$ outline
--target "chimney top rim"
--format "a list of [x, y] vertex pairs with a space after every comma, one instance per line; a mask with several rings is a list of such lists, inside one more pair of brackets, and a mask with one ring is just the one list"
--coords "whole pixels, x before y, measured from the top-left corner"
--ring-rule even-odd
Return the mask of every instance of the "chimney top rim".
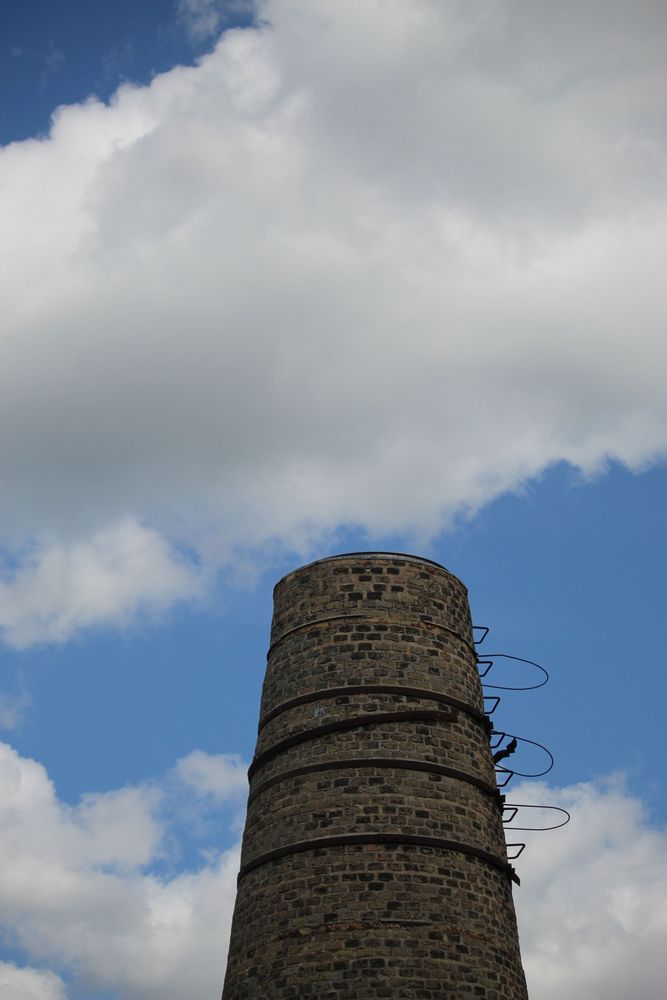
[[437, 568], [456, 580], [467, 591], [465, 584], [453, 573], [443, 565], [429, 558], [401, 552], [375, 550], [340, 553], [323, 557], [312, 561], [298, 567], [286, 574], [278, 580], [275, 586], [277, 588], [284, 582], [296, 574], [324, 563], [342, 560], [362, 559], [367, 560], [390, 560], [397, 559], [412, 563], [428, 565]]

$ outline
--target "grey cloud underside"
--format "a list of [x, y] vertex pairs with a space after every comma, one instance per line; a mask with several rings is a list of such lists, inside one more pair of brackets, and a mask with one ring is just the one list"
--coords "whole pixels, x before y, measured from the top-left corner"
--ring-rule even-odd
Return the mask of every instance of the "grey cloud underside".
[[611, 457], [637, 468], [663, 454], [667, 443], [664, 383], [665, 134], [664, 5], [586, 2], [567, 9], [544, 2], [487, 3], [269, 0], [260, 9], [261, 28], [227, 33], [200, 66], [162, 75], [148, 88], [124, 88], [109, 108], [93, 103], [59, 110], [48, 141], [17, 144], [0, 152], [4, 196], [5, 312], [0, 390], [1, 521], [9, 545], [31, 537], [72, 541], [130, 515], [219, 559], [236, 543], [253, 548], [271, 538], [288, 545], [343, 523], [358, 523], [369, 530], [432, 533], [458, 512], [472, 509], [561, 459], [593, 471]]

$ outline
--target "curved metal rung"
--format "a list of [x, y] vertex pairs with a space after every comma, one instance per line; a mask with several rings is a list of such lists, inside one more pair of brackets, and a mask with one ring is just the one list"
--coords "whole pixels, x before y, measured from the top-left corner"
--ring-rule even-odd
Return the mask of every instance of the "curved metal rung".
[[544, 674], [544, 679], [537, 684], [525, 686], [512, 686], [493, 684], [483, 685], [486, 687], [511, 691], [525, 691], [534, 690], [546, 685], [550, 679], [548, 671], [541, 665], [533, 661], [513, 655], [500, 653], [488, 654], [484, 660], [478, 660], [478, 663], [490, 664], [482, 675], [480, 672], [480, 677], [485, 677], [493, 665], [494, 659], [501, 658], [507, 659], [526, 664], [536, 668]]
[[514, 810], [512, 816], [506, 820], [503, 815], [503, 822], [511, 823], [520, 809], [538, 809], [543, 810], [556, 811], [562, 814], [566, 817], [563, 821], [554, 825], [545, 827], [534, 827], [514, 826], [509, 829], [525, 831], [544, 832], [561, 828], [567, 824], [571, 818], [569, 811], [561, 807], [550, 806], [546, 805], [506, 803], [502, 809], [510, 809]]
[[514, 843], [510, 844], [505, 845], [509, 851], [510, 848], [517, 848], [516, 853], [507, 855], [508, 859], [512, 861], [517, 859], [522, 853], [526, 846], [526, 843]]
[[[488, 716], [492, 715], [497, 708], [501, 700], [500, 696], [484, 696], [485, 707], [485, 711]], [[490, 708], [486, 707], [486, 701], [493, 701], [496, 703]]]
[[496, 776], [501, 773], [505, 773], [507, 776], [503, 782], [497, 781], [497, 788], [505, 788], [513, 776], [514, 772], [508, 769], [500, 767], [501, 768], [496, 768]]
[[476, 631], [480, 631], [483, 633], [479, 639], [474, 640], [474, 644], [478, 645], [482, 643], [489, 633], [491, 627], [472, 625], [473, 633]]
[[[502, 823], [510, 823], [516, 816], [519, 810], [519, 806], [513, 806], [503, 805], [503, 810]], [[505, 818], [505, 811], [511, 811], [511, 816]]]
[[520, 772], [514, 768], [513, 773], [521, 777], [540, 777], [550, 772], [554, 765], [554, 758], [548, 748], [537, 742], [505, 732], [494, 731], [492, 735], [497, 735], [501, 738], [495, 743], [490, 743], [491, 749], [494, 749], [502, 743], [503, 738], [508, 737], [511, 739], [515, 739], [519, 742], [526, 743], [537, 747], [545, 752], [549, 759], [549, 764], [542, 772]]
[[486, 665], [486, 669], [483, 671], [479, 671], [479, 675], [482, 680], [486, 676], [493, 665], [493, 660], [489, 659], [477, 659], [477, 665], [479, 669], [480, 665]]

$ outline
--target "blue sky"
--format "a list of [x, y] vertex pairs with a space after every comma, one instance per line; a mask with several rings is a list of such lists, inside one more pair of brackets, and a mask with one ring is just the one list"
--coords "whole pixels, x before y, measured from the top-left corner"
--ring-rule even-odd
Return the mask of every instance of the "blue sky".
[[[79, 102], [93, 94], [107, 101], [123, 82], [147, 84], [156, 73], [165, 72], [178, 63], [190, 63], [211, 45], [211, 34], [192, 31], [193, 20], [186, 17], [187, 5], [180, 7], [171, 0], [152, 0], [144, 4], [121, 0], [111, 5], [93, 5], [83, 0], [71, 0], [59, 6], [36, 0], [27, 0], [23, 4], [8, 6], [3, 12], [3, 49], [0, 59], [2, 102], [1, 140], [4, 144], [48, 133], [55, 106]], [[252, 8], [240, 3], [212, 6], [218, 15], [216, 30], [227, 24], [248, 24], [252, 18]]]
[[2, 800], [0, 993], [28, 1000], [144, 1000], [214, 996], [222, 982], [244, 800], [244, 770], [252, 755], [275, 581], [298, 564], [338, 551], [381, 549], [417, 552], [442, 563], [467, 582], [475, 621], [492, 628], [481, 649], [525, 657], [547, 665], [552, 681], [539, 691], [504, 695], [495, 717], [500, 728], [549, 745], [556, 763], [546, 780], [516, 787], [517, 799], [571, 806], [574, 818], [567, 830], [532, 838], [519, 866], [523, 884], [516, 897], [531, 998], [656, 999], [663, 994], [667, 800], [661, 765], [667, 636], [665, 311], [662, 273], [667, 227], [661, 5], [587, 1], [565, 14], [547, 3], [500, 0], [496, 5], [366, 0], [268, 0], [261, 4], [156, 0], [112, 5], [27, 3], [4, 13], [0, 65], [0, 186], [5, 323], [0, 358], [0, 699]]

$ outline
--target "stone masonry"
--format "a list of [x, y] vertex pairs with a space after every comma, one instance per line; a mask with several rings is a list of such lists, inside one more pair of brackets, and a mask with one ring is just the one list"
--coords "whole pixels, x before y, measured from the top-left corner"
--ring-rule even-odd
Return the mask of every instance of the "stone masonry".
[[497, 790], [465, 586], [444, 568], [425, 559], [388, 553], [362, 553], [324, 559], [290, 573], [275, 587], [275, 605], [256, 752], [250, 771], [250, 793], [223, 1000], [376, 1000], [474, 1000], [527, 1000], [512, 897], [513, 870], [507, 862], [502, 823], [502, 798]]

